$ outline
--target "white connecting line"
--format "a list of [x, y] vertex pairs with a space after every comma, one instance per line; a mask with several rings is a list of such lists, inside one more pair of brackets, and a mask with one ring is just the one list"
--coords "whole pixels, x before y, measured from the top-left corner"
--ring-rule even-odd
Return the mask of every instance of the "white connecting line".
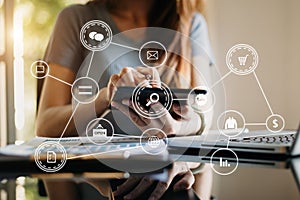
[[75, 156], [69, 157], [68, 156], [67, 160], [72, 159], [81, 158], [89, 156], [94, 156], [103, 154], [117, 152], [119, 151], [130, 150], [138, 148], [140, 148], [143, 146], [134, 146], [136, 147], [131, 147], [127, 148], [119, 149], [109, 151], [94, 153], [82, 155]]
[[47, 76], [56, 80], [70, 86], [71, 88], [72, 86], [73, 85], [69, 83], [60, 79], [49, 74]]
[[125, 45], [124, 45], [117, 43], [112, 42], [110, 43], [121, 47], [122, 47], [130, 49], [137, 51], [141, 50], [139, 49]]
[[[69, 125], [76, 111], [79, 106], [79, 102], [75, 107], [75, 108], [72, 113], [62, 133], [58, 141], [58, 143], [60, 142], [62, 138], [65, 133], [65, 132]], [[49, 74], [48, 75], [49, 77], [54, 79], [65, 84], [70, 86], [71, 88], [73, 85], [67, 82], [60, 79]], [[93, 59], [95, 52], [96, 51], [92, 51], [91, 59], [89, 63], [89, 65], [87, 71], [86, 77], [88, 77], [90, 70]], [[110, 43], [112, 44], [126, 48], [129, 48], [130, 49], [139, 51], [139, 49], [124, 45], [116, 43], [112, 43], [114, 42]]]
[[86, 77], [88, 77], [90, 71], [91, 63], [92, 63], [95, 51], [92, 51], [91, 59], [89, 64], [87, 72]]
[[211, 86], [212, 89], [214, 87], [219, 83], [230, 74], [231, 74], [231, 71], [230, 71], [227, 73], [220, 79]]
[[267, 99], [263, 89], [262, 88], [262, 87], [254, 70], [253, 73], [257, 82], [262, 93], [267, 104], [272, 115], [274, 114], [272, 109], [270, 105], [268, 100]]
[[129, 135], [123, 134], [114, 134], [114, 136], [118, 136], [126, 138], [140, 138], [140, 136]]
[[265, 123], [245, 123], [245, 125], [250, 126], [264, 126], [267, 124]]
[[189, 100], [185, 98], [179, 99], [181, 98], [176, 98], [174, 99], [173, 100], [173, 101], [177, 100], [178, 101], [182, 101]]
[[230, 138], [231, 137], [228, 137], [227, 144], [227, 150], [229, 148]]
[[69, 124], [71, 121], [76, 111], [79, 106], [79, 102], [75, 107], [75, 108], [70, 117], [61, 135], [58, 141], [58, 144], [60, 142], [66, 130], [69, 125]]

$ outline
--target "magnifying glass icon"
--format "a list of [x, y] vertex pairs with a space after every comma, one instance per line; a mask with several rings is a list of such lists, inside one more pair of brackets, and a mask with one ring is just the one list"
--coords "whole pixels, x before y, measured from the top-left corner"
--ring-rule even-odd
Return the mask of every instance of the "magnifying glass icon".
[[159, 100], [159, 95], [156, 93], [152, 93], [150, 96], [150, 98], [146, 105], [147, 107], [154, 103], [157, 103]]

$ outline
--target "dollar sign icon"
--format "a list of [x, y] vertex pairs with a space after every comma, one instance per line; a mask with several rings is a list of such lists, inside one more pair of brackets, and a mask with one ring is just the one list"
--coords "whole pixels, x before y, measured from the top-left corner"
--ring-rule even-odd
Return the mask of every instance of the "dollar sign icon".
[[273, 128], [276, 128], [280, 125], [278, 125], [278, 121], [279, 120], [275, 119], [271, 122], [273, 123]]

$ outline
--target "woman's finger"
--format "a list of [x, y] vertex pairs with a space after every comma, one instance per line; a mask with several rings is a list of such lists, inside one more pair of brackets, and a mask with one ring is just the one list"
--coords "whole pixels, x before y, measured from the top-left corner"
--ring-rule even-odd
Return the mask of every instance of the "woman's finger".
[[130, 199], [134, 199], [138, 197], [144, 192], [153, 184], [153, 180], [147, 177], [144, 177], [136, 187], [128, 194], [124, 196], [124, 198], [125, 200]]
[[118, 86], [131, 86], [133, 87], [146, 80], [146, 76], [145, 75], [130, 67], [126, 67], [122, 69], [119, 75], [121, 77], [119, 81]]
[[[146, 118], [141, 116], [142, 115], [138, 115], [145, 124], [143, 127], [140, 127], [144, 130], [151, 128], [160, 128], [158, 129], [162, 128], [162, 124], [159, 119]], [[129, 99], [124, 99], [123, 101], [122, 99], [122, 104], [126, 105], [127, 106], [133, 110], [134, 110], [134, 108], [132, 104], [132, 101], [128, 100]]]
[[114, 196], [119, 196], [125, 194], [129, 191], [135, 186], [137, 185], [141, 178], [135, 177], [131, 177], [124, 182], [124, 183], [117, 187], [117, 190], [113, 192]]
[[155, 110], [154, 111], [154, 112], [158, 112], [162, 113], [161, 117], [158, 118], [163, 127], [163, 131], [168, 135], [172, 135], [176, 134], [176, 130], [177, 128], [175, 123], [174, 123], [175, 121], [171, 115], [168, 111], [169, 110], [166, 110], [164, 106], [159, 103], [158, 103], [151, 105], [151, 109]]
[[179, 117], [183, 119], [188, 120], [192, 118], [192, 114], [194, 113], [192, 109], [191, 110], [190, 106], [186, 105], [174, 104], [172, 107], [173, 112], [179, 116]]
[[127, 116], [129, 116], [131, 120], [134, 123], [138, 126], [143, 127], [147, 125], [145, 121], [144, 122], [142, 117], [141, 117], [130, 108], [126, 106], [119, 103], [113, 101], [111, 104], [111, 105], [119, 110]]
[[109, 181], [105, 180], [90, 179], [86, 179], [86, 182], [92, 186], [101, 194], [106, 197], [109, 197], [110, 195], [111, 189]]
[[173, 180], [177, 174], [188, 171], [186, 170], [187, 167], [185, 163], [177, 163], [175, 162], [172, 168], [172, 169], [169, 170], [168, 179], [167, 181], [161, 182], [163, 181], [158, 182], [157, 186], [151, 194], [149, 200], [156, 200], [160, 199], [165, 192], [166, 192], [170, 185]]
[[118, 87], [123, 86], [135, 86], [135, 82], [132, 72], [135, 69], [128, 67], [126, 67], [122, 69], [119, 75], [120, 77], [120, 78], [117, 84]]
[[185, 172], [183, 176], [173, 187], [173, 188], [175, 191], [182, 190], [187, 190], [191, 188], [195, 181], [195, 180], [194, 176], [190, 170], [189, 169], [186, 173]]
[[137, 67], [136, 70], [141, 73], [145, 75], [146, 79], [150, 82], [153, 87], [159, 87], [157, 88], [161, 87], [161, 83], [160, 76], [158, 72], [155, 68], [141, 67]]
[[108, 99], [111, 100], [112, 100], [112, 99], [114, 95], [117, 90], [117, 83], [120, 77], [118, 76], [120, 75], [114, 74], [110, 77], [110, 79], [108, 85]]

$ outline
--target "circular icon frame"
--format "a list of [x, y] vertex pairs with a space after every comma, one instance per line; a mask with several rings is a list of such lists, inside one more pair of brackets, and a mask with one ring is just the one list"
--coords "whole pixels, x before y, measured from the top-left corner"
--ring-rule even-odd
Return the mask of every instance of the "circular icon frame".
[[[218, 130], [219, 130], [221, 134], [225, 135], [225, 136], [230, 138], [231, 137], [236, 137], [242, 133], [245, 129], [246, 127], [245, 123], [245, 119], [243, 115], [239, 112], [235, 110], [226, 110], [226, 111], [220, 114], [217, 120], [217, 124]], [[241, 120], [242, 118], [243, 125], [237, 133], [233, 135], [228, 135], [228, 133], [224, 132], [224, 131], [220, 126], [220, 124], [221, 116], [222, 118], [224, 114], [226, 116], [227, 113], [234, 113], [240, 116]]]
[[[214, 172], [220, 175], [224, 176], [232, 174], [237, 168], [239, 164], [239, 160], [237, 154], [232, 150], [228, 148], [221, 148], [217, 149], [211, 156], [210, 159], [210, 165]], [[219, 171], [215, 169], [213, 162], [213, 158], [216, 153], [220, 151], [230, 151], [236, 158], [236, 164], [234, 168], [234, 169], [229, 172], [225, 173], [219, 172]]]
[[[41, 60], [37, 60], [39, 61], [36, 61], [32, 63], [30, 68], [30, 72], [33, 77], [37, 79], [43, 79], [49, 75], [50, 69], [50, 68], [47, 62]], [[41, 63], [45, 65], [46, 66], [42, 66], [47, 68], [48, 69], [44, 69], [43, 70], [44, 75], [39, 77], [39, 76], [36, 75], [33, 71], [33, 67], [36, 67], [36, 73], [38, 73], [37, 64], [40, 63]], [[46, 73], [44, 73], [45, 70], [46, 70]]]
[[[97, 82], [93, 79], [89, 77], [83, 77], [76, 79], [73, 83], [71, 89], [71, 93], [73, 98], [79, 103], [83, 104], [87, 104], [91, 103], [96, 100], [99, 94], [99, 86]], [[94, 96], [88, 100], [87, 101], [83, 101], [78, 98], [74, 92], [75, 88], [74, 88], [79, 81], [83, 80], [86, 79], [90, 81], [94, 84], [95, 87], [96, 85], [96, 91]], [[83, 88], [86, 89], [90, 89], [88, 88]]]
[[[215, 95], [213, 91], [207, 87], [205, 86], [197, 86], [190, 91], [188, 95], [188, 104], [195, 112], [200, 113], [204, 113], [208, 112], [212, 110], [215, 104]], [[192, 105], [196, 104], [191, 102], [192, 97], [191, 99], [192, 93], [196, 90], [206, 90], [206, 94], [203, 95], [209, 95], [205, 98], [208, 98], [206, 103], [204, 104], [210, 104], [208, 107], [204, 107], [206, 106], [204, 105], [198, 106], [203, 108], [197, 108], [194, 106]], [[211, 105], [209, 102], [210, 98], [212, 102]]]
[[[230, 71], [238, 75], [247, 75], [251, 73], [257, 68], [259, 59], [257, 51], [251, 46], [247, 44], [239, 44], [235, 45], [229, 49], [226, 55], [226, 64]], [[239, 50], [241, 49], [246, 49], [252, 55], [253, 61], [249, 67], [248, 66], [247, 70], [241, 70], [233, 64], [232, 60], [233, 54]], [[241, 67], [246, 65], [247, 58], [249, 55], [248, 53], [247, 55], [243, 57], [243, 56], [238, 57], [238, 59]]]
[[[145, 81], [139, 84], [134, 90], [132, 94], [132, 105], [135, 111], [143, 117], [147, 118], [152, 119], [158, 118], [166, 114], [169, 109], [170, 109], [172, 105], [173, 99], [172, 93], [170, 89], [165, 83], [156, 81], [157, 80], [148, 80], [150, 81]], [[156, 111], [147, 111], [141, 103], [140, 100], [141, 102], [140, 96], [144, 89], [148, 89], [150, 84], [157, 85], [161, 85], [160, 90], [161, 88], [162, 92], [165, 96], [165, 103], [158, 112]], [[152, 103], [155, 103], [159, 101], [159, 100], [156, 101]], [[152, 94], [156, 94], [158, 93], [154, 93]], [[150, 98], [148, 102], [150, 102]]]
[[[43, 142], [43, 143], [39, 145], [35, 151], [34, 157], [36, 165], [42, 170], [49, 173], [56, 172], [62, 169], [66, 163], [67, 159], [67, 153], [65, 149], [62, 145], [57, 142], [49, 141], [45, 142]], [[45, 158], [41, 158], [41, 154], [43, 150], [50, 146], [56, 146], [56, 149], [58, 149], [62, 155], [61, 158], [62, 158], [60, 164], [59, 164], [55, 167], [50, 167], [45, 165], [44, 163]], [[51, 158], [51, 162], [49, 162], [49, 151], [53, 157], [54, 155], [55, 157], [55, 162], [57, 161], [56, 154], [58, 152], [50, 151], [51, 150], [47, 151], [47, 156], [46, 163], [51, 164], [51, 165], [55, 163], [54, 162], [53, 158]], [[51, 149], [51, 148], [52, 147], [48, 148]]]
[[[81, 28], [80, 33], [80, 40], [83, 46], [87, 49], [91, 51], [101, 51], [105, 49], [111, 44], [112, 40], [112, 31], [109, 25], [106, 23], [100, 20], [93, 20], [88, 22]], [[86, 38], [86, 36], [85, 34], [89, 28], [95, 26], [95, 25], [100, 26], [106, 31], [106, 40], [105, 37], [101, 34], [104, 37], [101, 41], [97, 40], [98, 41], [101, 43], [104, 43], [104, 44], [99, 47], [99, 46], [90, 45]], [[98, 38], [94, 38], [95, 37], [100, 33], [95, 32], [92, 36], [90, 32], [89, 37], [93, 36], [93, 38], [95, 40]], [[104, 38], [104, 40], [106, 42], [103, 42], [103, 40]]]
[[[139, 58], [142, 64], [147, 67], [152, 68], [156, 68], [160, 67], [165, 64], [165, 63], [167, 60], [168, 54], [167, 50], [163, 44], [159, 42], [155, 41], [150, 41], [145, 43], [140, 47], [139, 52]], [[150, 44], [154, 44], [159, 45], [163, 48], [160, 48], [164, 51], [165, 55], [164, 53], [164, 59], [159, 64], [152, 66], [151, 66], [145, 62], [144, 62], [142, 54], [142, 50], [148, 45]], [[157, 51], [157, 56], [159, 56], [158, 52]], [[159, 60], [158, 57], [157, 60]]]
[[[106, 144], [111, 141], [114, 136], [114, 127], [111, 122], [106, 119], [102, 118], [97, 118], [92, 120], [88, 123], [88, 124], [86, 128], [86, 135], [89, 141], [90, 141], [94, 144], [98, 145], [102, 145]], [[88, 133], [90, 130], [89, 131], [90, 126], [92, 126], [95, 121], [96, 123], [96, 120], [98, 125], [99, 123], [99, 121], [104, 121], [108, 124], [110, 125], [112, 131], [111, 136], [107, 138], [104, 142], [99, 143], [94, 140], [92, 140]], [[101, 137], [101, 139], [106, 139], [104, 138], [108, 136], [103, 137], [105, 136]], [[102, 141], [104, 140], [99, 140]]]
[[[266, 120], [266, 126], [269, 131], [275, 133], [277, 133], [283, 130], [285, 126], [285, 121], [283, 117], [281, 115], [277, 114], [273, 114], [269, 116]], [[282, 121], [282, 127], [279, 129], [274, 131], [272, 128], [270, 128], [268, 124], [269, 120], [271, 120], [272, 117], [277, 117], [281, 119]]]
[[[157, 155], [163, 153], [167, 148], [168, 143], [168, 139], [166, 133], [160, 129], [156, 128], [150, 128], [146, 130], [145, 130], [140, 137], [140, 145], [145, 153], [149, 154], [150, 155]], [[152, 138], [153, 138], [154, 135], [150, 135], [150, 136], [147, 141], [147, 145], [143, 145], [143, 142], [146, 134], [151, 131], [156, 131], [160, 133], [162, 133], [163, 138], [160, 138], [159, 142], [160, 144], [157, 144], [155, 140], [155, 146], [150, 145], [149, 143], [149, 139]], [[161, 145], [165, 145], [158, 150], [160, 151], [154, 151], [157, 149], [154, 149], [160, 146]], [[165, 144], [161, 144], [162, 142]], [[159, 137], [157, 136], [156, 136], [157, 138]], [[148, 149], [146, 148], [149, 147]]]

